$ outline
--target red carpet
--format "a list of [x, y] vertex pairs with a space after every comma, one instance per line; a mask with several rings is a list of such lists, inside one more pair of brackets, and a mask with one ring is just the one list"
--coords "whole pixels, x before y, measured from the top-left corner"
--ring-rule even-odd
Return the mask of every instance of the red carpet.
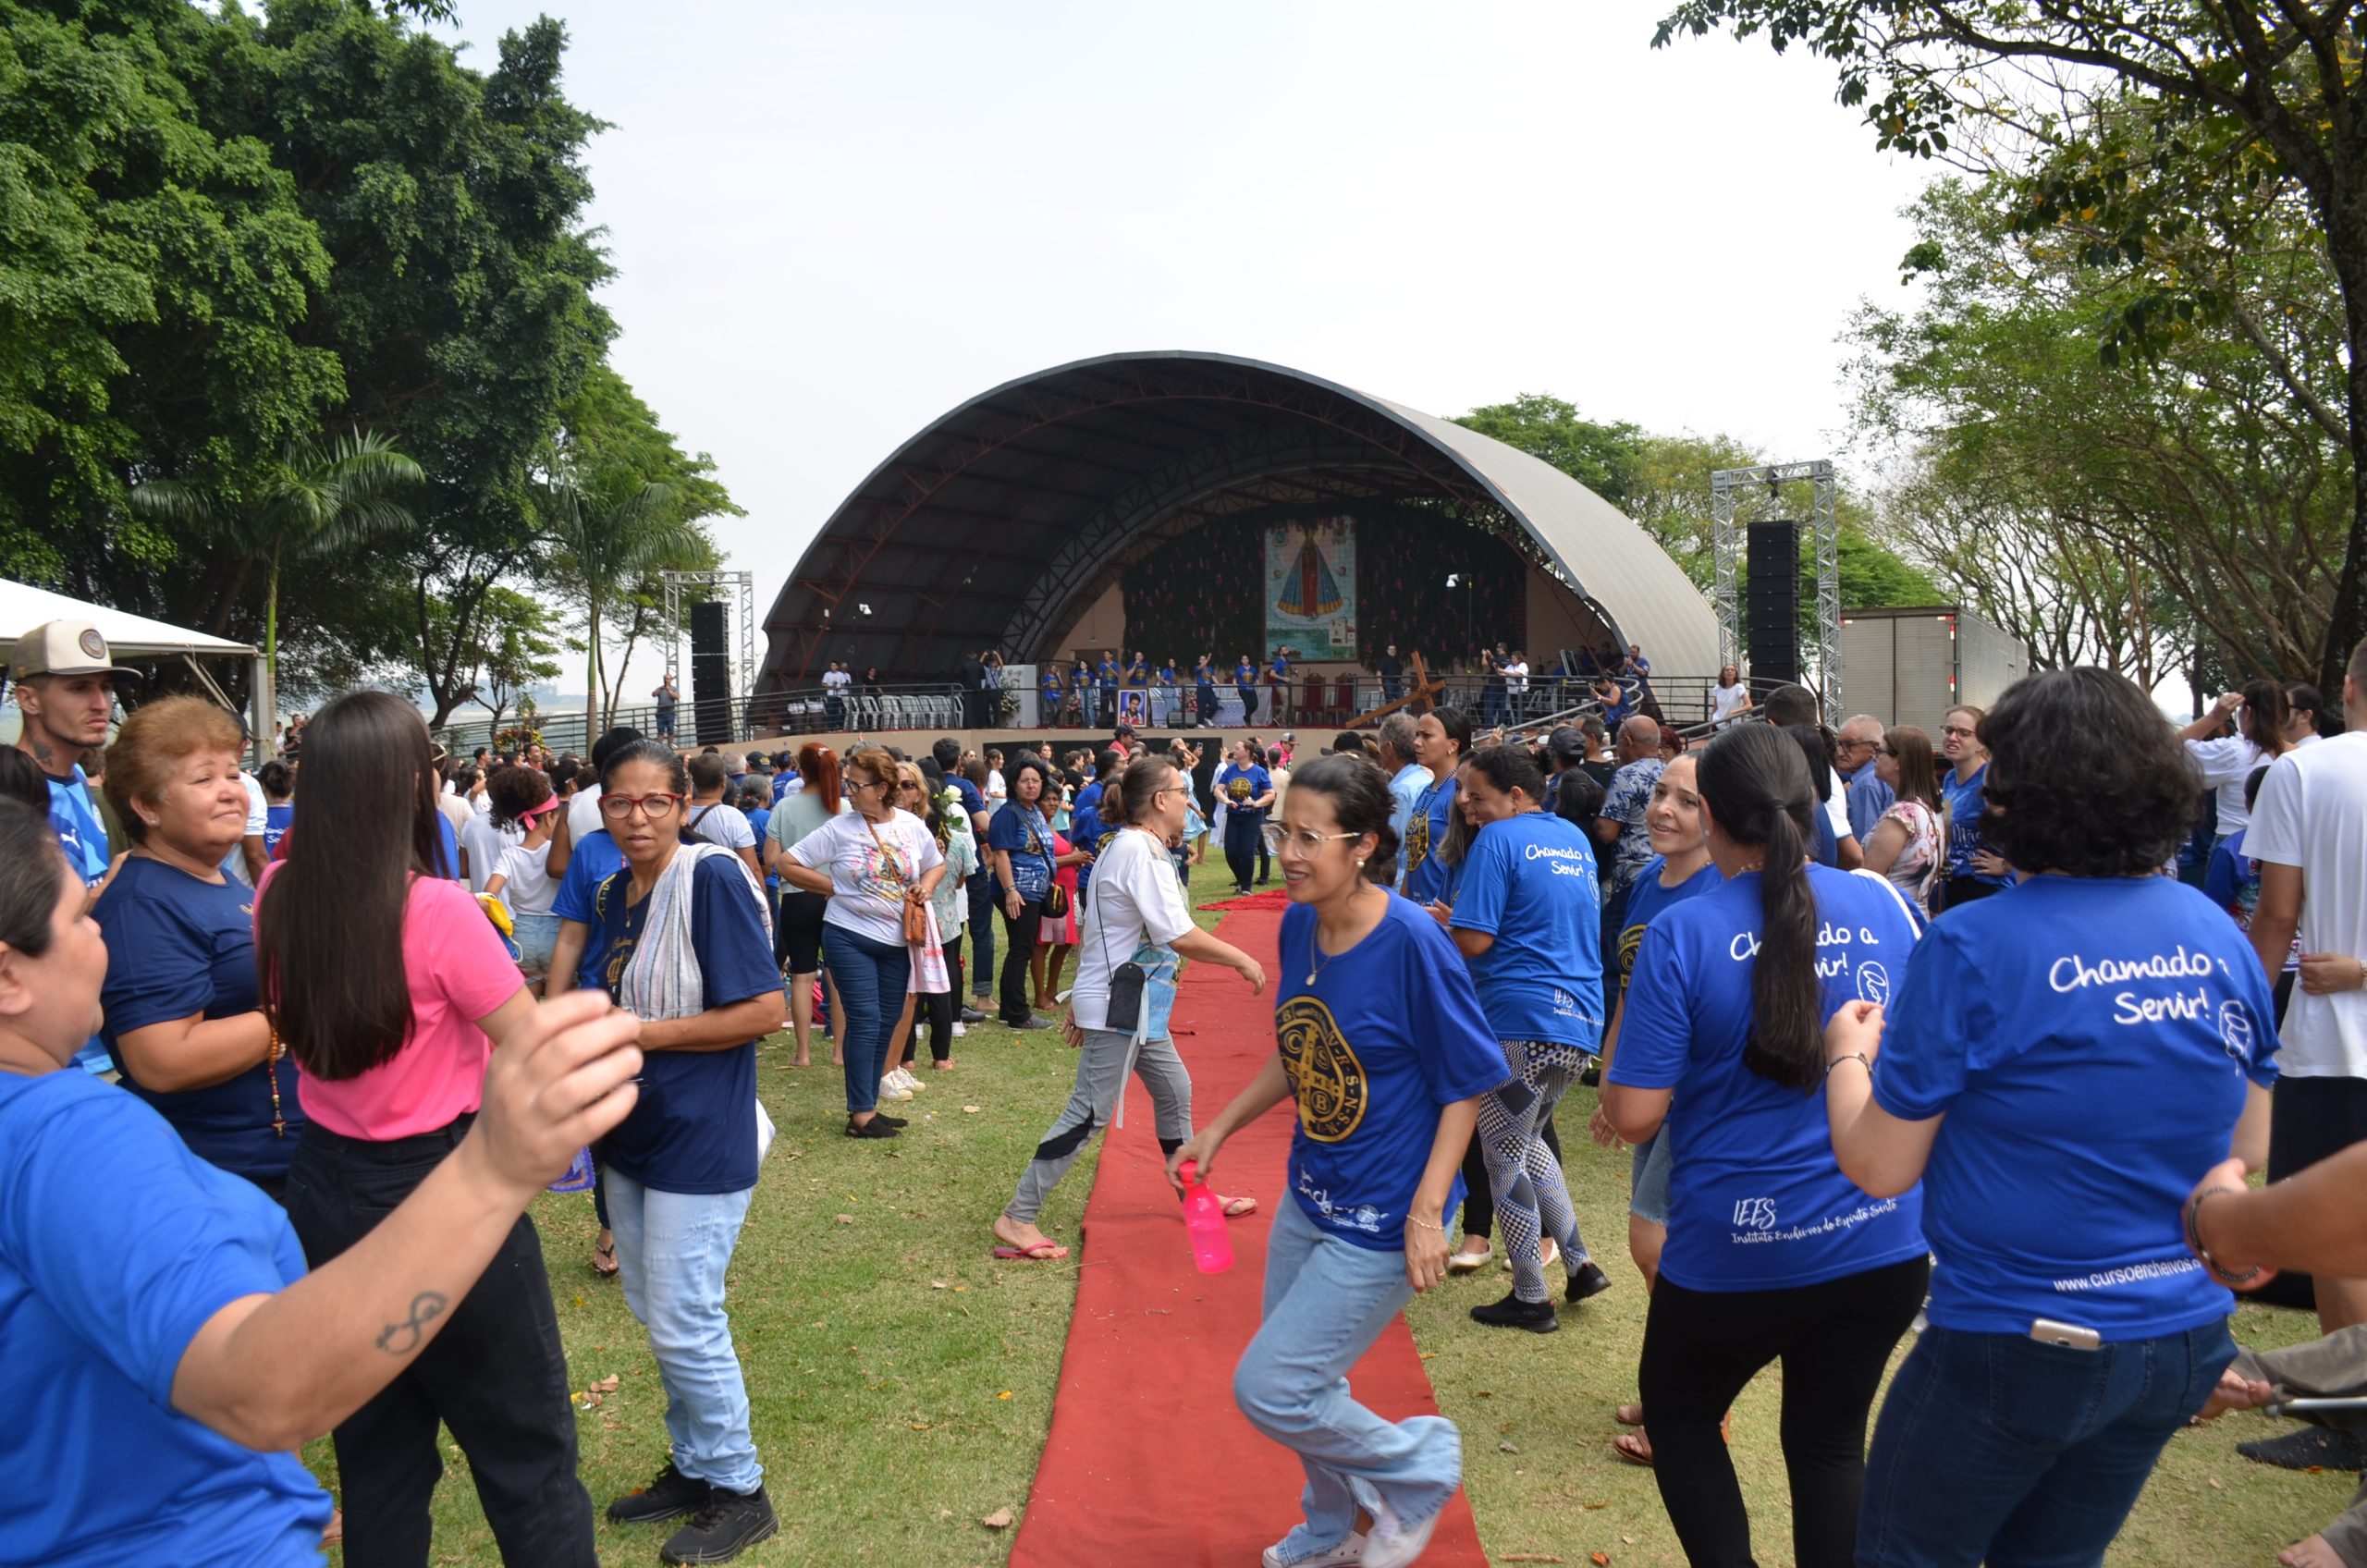
[[[1280, 888], [1270, 888], [1246, 895], [1215, 900], [1197, 906], [1201, 910], [1233, 912], [1271, 912], [1278, 914], [1288, 906], [1289, 900], [1286, 889]], [[1271, 1045], [1269, 1027], [1267, 1044]], [[1265, 939], [1272, 940], [1270, 934]]]
[[[1202, 1277], [1193, 1267], [1175, 1196], [1166, 1181], [1147, 1094], [1131, 1082], [1124, 1127], [1109, 1132], [1085, 1213], [1077, 1296], [1048, 1441], [1010, 1561], [1020, 1568], [1068, 1568], [1102, 1563], [1159, 1568], [1254, 1568], [1261, 1550], [1296, 1524], [1303, 1473], [1294, 1456], [1250, 1429], [1232, 1400], [1233, 1368], [1257, 1325], [1267, 1230], [1282, 1191], [1292, 1115], [1288, 1101], [1227, 1142], [1213, 1182], [1221, 1193], [1257, 1197], [1260, 1212], [1232, 1224], [1236, 1262], [1229, 1273]], [[1235, 974], [1198, 962], [1186, 967], [1173, 1017], [1176, 1042], [1193, 1075], [1196, 1117], [1211, 1119], [1259, 1070], [1272, 1051], [1271, 993], [1253, 998]], [[1358, 1400], [1391, 1419], [1438, 1411], [1427, 1376], [1401, 1317], [1350, 1375]], [[1427, 1568], [1485, 1568], [1468, 1506], [1458, 1492], [1422, 1561]], [[1280, 913], [1255, 907], [1227, 915], [1218, 933], [1275, 970]]]

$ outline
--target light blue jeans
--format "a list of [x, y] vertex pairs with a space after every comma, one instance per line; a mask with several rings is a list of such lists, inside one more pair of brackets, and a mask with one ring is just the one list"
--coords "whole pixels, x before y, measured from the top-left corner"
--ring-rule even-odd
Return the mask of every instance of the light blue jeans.
[[750, 1407], [725, 1308], [725, 1278], [754, 1191], [719, 1194], [681, 1194], [650, 1189], [610, 1165], [604, 1170], [606, 1195], [626, 1304], [646, 1328], [667, 1396], [666, 1420], [673, 1465], [682, 1474], [735, 1492], [747, 1493], [760, 1487], [763, 1475], [751, 1432]]
[[1301, 1499], [1305, 1520], [1279, 1544], [1278, 1555], [1287, 1563], [1337, 1546], [1351, 1533], [1359, 1506], [1377, 1513], [1384, 1508], [1404, 1525], [1418, 1524], [1441, 1509], [1460, 1484], [1461, 1464], [1459, 1429], [1443, 1416], [1415, 1416], [1392, 1425], [1353, 1400], [1345, 1375], [1412, 1296], [1402, 1251], [1376, 1252], [1328, 1235], [1310, 1221], [1294, 1195], [1284, 1192], [1270, 1232], [1262, 1304], [1263, 1321], [1235, 1370], [1235, 1402], [1256, 1430], [1298, 1454], [1308, 1479]]

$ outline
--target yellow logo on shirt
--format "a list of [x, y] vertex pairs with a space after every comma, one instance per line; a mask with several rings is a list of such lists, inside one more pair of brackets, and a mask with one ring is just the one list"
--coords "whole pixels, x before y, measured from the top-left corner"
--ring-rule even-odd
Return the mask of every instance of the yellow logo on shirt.
[[1425, 864], [1429, 851], [1429, 822], [1427, 811], [1417, 811], [1409, 818], [1404, 841], [1405, 876], [1410, 879]]
[[1278, 1047], [1297, 1103], [1301, 1124], [1308, 1138], [1325, 1144], [1340, 1144], [1355, 1133], [1368, 1107], [1368, 1086], [1366, 1074], [1325, 1003], [1311, 995], [1291, 997], [1278, 1011], [1276, 1022]]

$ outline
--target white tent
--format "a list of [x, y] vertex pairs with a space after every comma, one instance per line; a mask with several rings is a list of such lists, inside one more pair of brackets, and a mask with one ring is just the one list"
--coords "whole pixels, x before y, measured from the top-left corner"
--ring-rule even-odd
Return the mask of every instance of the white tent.
[[74, 598], [14, 581], [0, 579], [0, 650], [13, 645], [15, 639], [40, 624], [57, 619], [82, 619], [94, 624], [118, 660], [147, 660], [179, 657], [187, 661], [204, 684], [228, 704], [201, 660], [233, 657], [251, 661], [250, 729], [259, 749], [269, 745], [272, 716], [265, 710], [267, 681], [259, 651], [251, 645]]

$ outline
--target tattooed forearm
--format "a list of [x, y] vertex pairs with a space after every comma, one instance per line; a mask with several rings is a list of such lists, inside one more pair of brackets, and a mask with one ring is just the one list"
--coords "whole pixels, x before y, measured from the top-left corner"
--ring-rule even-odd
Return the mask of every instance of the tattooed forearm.
[[427, 1325], [445, 1312], [448, 1299], [442, 1293], [431, 1291], [420, 1292], [410, 1304], [410, 1317], [405, 1320], [385, 1326], [376, 1338], [377, 1348], [393, 1355], [408, 1355], [418, 1348], [425, 1334]]

